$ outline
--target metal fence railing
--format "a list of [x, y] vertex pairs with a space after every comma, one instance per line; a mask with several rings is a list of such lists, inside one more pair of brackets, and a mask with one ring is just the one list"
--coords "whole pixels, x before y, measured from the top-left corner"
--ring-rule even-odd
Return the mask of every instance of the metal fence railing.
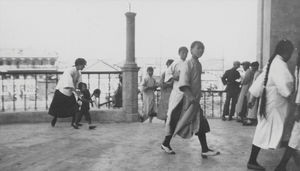
[[[56, 85], [60, 77], [63, 72], [55, 71], [40, 71], [36, 72], [30, 71], [9, 71], [7, 72], [0, 72], [1, 79], [0, 80], [0, 104], [1, 106], [0, 111], [22, 111], [43, 110], [47, 110], [49, 107], [53, 97]], [[96, 99], [96, 103], [98, 107], [102, 103], [110, 100], [114, 92], [117, 88], [119, 83], [119, 77], [122, 72], [121, 71], [105, 72], [88, 72], [82, 71], [82, 77], [83, 81], [87, 84], [89, 89], [92, 93], [94, 89], [100, 89], [101, 93], [100, 98]], [[107, 102], [106, 107], [109, 108], [111, 104]]]

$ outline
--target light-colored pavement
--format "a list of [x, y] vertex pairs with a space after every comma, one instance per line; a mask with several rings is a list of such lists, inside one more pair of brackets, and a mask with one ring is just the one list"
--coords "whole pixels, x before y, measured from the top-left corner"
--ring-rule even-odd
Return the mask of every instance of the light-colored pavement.
[[[255, 127], [244, 127], [234, 121], [228, 121], [224, 122], [218, 119], [210, 119], [211, 133], [207, 134], [208, 139], [208, 143], [211, 148], [220, 150], [221, 155], [204, 159], [201, 158], [201, 149], [196, 136], [186, 141], [176, 136], [171, 143], [172, 147], [176, 151], [177, 155], [168, 155], [161, 151], [160, 146], [163, 137], [164, 127], [162, 122], [155, 121], [155, 123], [131, 123], [99, 124], [96, 130], [89, 131], [86, 124], [79, 130], [72, 129], [67, 122], [59, 122], [55, 128], [50, 127], [49, 123], [35, 124], [22, 124], [0, 125], [0, 171], [43, 171], [47, 170], [60, 171], [95, 171], [110, 170], [115, 171], [124, 170], [133, 171], [137, 170], [142, 171], [155, 171], [159, 170], [182, 171], [198, 170], [209, 171], [219, 171], [223, 170], [234, 171], [242, 171], [247, 170], [246, 165], [249, 155], [253, 133]], [[274, 170], [282, 155], [283, 150], [262, 150], [258, 158], [259, 162], [269, 170]], [[300, 170], [296, 165], [294, 160], [290, 160], [288, 170]]]

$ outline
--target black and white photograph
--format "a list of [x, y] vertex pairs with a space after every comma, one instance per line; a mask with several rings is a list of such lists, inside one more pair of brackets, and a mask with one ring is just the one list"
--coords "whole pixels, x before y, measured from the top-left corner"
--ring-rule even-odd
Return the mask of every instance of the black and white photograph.
[[0, 0], [0, 171], [257, 171], [300, 171], [300, 0]]

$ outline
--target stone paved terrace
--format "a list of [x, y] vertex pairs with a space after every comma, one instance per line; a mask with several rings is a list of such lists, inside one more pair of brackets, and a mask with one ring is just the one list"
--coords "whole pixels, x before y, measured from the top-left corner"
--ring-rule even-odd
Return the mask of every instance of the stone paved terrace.
[[[212, 171], [226, 170], [231, 171], [242, 171], [247, 170], [246, 165], [250, 149], [254, 127], [244, 127], [234, 121], [228, 121], [224, 122], [218, 119], [209, 119], [212, 130], [208, 135], [208, 140], [210, 147], [221, 150], [221, 155], [203, 160], [200, 155], [201, 150], [200, 146], [196, 137], [186, 140], [176, 137], [172, 143], [173, 148], [178, 153], [175, 155], [168, 155], [162, 152], [159, 147], [163, 136], [163, 123], [156, 120], [154, 124], [144, 123], [128, 123], [98, 124], [97, 130], [89, 131], [86, 124], [81, 129], [77, 130], [72, 129], [67, 122], [58, 122], [57, 127], [53, 128], [48, 123], [28, 124], [22, 124], [0, 125], [0, 171], [47, 171], [103, 171], [108, 170], [117, 171], [121, 170], [130, 171], [152, 171], [167, 170], [174, 171], [178, 170], [191, 171], [195, 170]], [[273, 170], [282, 155], [283, 150], [269, 151], [264, 150], [260, 153], [259, 162], [269, 170]], [[288, 170], [295, 171], [300, 169], [296, 165], [294, 160], [290, 160]]]

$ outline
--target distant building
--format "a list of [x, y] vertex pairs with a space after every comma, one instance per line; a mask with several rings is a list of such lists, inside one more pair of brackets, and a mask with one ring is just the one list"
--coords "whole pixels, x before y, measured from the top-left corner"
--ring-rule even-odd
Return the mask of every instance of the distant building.
[[28, 49], [0, 49], [0, 71], [38, 71], [53, 70], [57, 70], [56, 63], [56, 61], [58, 57], [58, 53], [54, 52], [49, 52], [43, 51], [39, 52], [34, 50]]

